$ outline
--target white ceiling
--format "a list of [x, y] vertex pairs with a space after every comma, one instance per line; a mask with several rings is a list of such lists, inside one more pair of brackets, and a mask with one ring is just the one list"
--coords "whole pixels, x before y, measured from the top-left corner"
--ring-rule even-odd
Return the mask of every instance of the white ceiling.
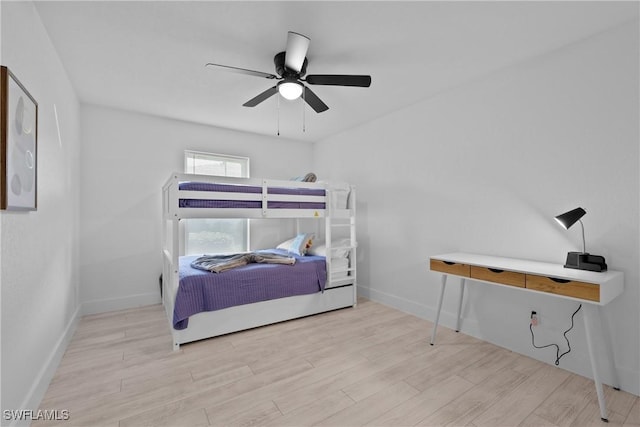
[[558, 48], [638, 17], [636, 2], [431, 2], [364, 2], [360, 1], [328, 2], [289, 1], [285, 2], [157, 1], [124, 2], [76, 1], [45, 1], [36, 3], [41, 17], [77, 91], [81, 101], [183, 120], [262, 134], [275, 135], [278, 122], [277, 95], [254, 108], [242, 107], [243, 103], [273, 85], [272, 80], [205, 68], [204, 63], [211, 62], [274, 73], [273, 56], [285, 48], [287, 30], [296, 31], [310, 37], [308, 74], [368, 74], [372, 76], [371, 88], [313, 86], [313, 90], [331, 109], [319, 114], [309, 108], [305, 109], [306, 131], [302, 131], [302, 101], [280, 101], [280, 129], [282, 138], [316, 141], [412, 104], [496, 70]]

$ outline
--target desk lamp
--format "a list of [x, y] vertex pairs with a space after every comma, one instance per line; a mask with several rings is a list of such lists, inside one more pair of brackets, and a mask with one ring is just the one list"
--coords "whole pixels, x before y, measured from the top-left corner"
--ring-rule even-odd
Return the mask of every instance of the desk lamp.
[[564, 266], [566, 268], [570, 268], [600, 272], [608, 270], [604, 257], [597, 255], [592, 255], [586, 252], [586, 247], [584, 233], [584, 227], [581, 218], [587, 213], [584, 209], [579, 207], [555, 217], [555, 220], [566, 229], [568, 229], [577, 222], [580, 222], [582, 230], [583, 248], [583, 252], [568, 252], [566, 262]]

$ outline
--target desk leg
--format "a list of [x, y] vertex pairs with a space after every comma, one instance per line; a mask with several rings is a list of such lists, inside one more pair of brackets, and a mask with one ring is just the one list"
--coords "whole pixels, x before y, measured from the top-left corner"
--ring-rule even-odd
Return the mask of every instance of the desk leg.
[[438, 303], [436, 318], [433, 326], [431, 340], [429, 344], [434, 345], [436, 334], [438, 324], [444, 295], [447, 278], [447, 274], [443, 274], [441, 278], [441, 288]]
[[457, 316], [456, 328], [455, 331], [459, 333], [460, 328], [461, 316], [461, 312], [462, 308], [463, 298], [465, 287], [465, 279], [461, 277], [460, 284], [460, 294], [458, 307]]
[[620, 382], [615, 366], [615, 357], [613, 347], [613, 343], [611, 337], [609, 325], [606, 317], [602, 315], [602, 311], [600, 306], [596, 306], [601, 323], [605, 340], [605, 345], [608, 350], [607, 355], [610, 368], [612, 376], [612, 385], [615, 390], [620, 390]]
[[608, 419], [602, 384], [598, 372], [597, 363], [593, 346], [592, 336], [593, 320], [598, 313], [597, 311], [597, 306], [590, 304], [583, 304], [584, 311], [583, 316], [585, 327], [587, 346], [591, 364], [593, 377], [598, 399], [601, 417], [601, 421], [608, 422]]

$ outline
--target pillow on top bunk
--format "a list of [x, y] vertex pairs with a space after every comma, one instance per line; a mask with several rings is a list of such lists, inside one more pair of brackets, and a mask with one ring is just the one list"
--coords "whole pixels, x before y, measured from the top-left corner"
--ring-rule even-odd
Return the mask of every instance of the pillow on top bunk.
[[312, 247], [313, 242], [314, 234], [302, 233], [297, 235], [297, 236], [282, 243], [277, 246], [278, 249], [283, 249], [287, 251], [301, 256], [306, 254], [308, 250]]
[[304, 176], [300, 176], [292, 178], [291, 179], [292, 181], [305, 182], [316, 182], [317, 178], [317, 177], [314, 172], [309, 172], [311, 173], [308, 173]]
[[[313, 255], [326, 257], [327, 255], [326, 245], [325, 242], [321, 242], [317, 245], [315, 245], [308, 250], [308, 254]], [[351, 246], [350, 239], [346, 238], [332, 241], [332, 248], [343, 247], [347, 247]], [[332, 258], [344, 258], [348, 257], [349, 253], [349, 249], [345, 249], [335, 250], [332, 249]]]

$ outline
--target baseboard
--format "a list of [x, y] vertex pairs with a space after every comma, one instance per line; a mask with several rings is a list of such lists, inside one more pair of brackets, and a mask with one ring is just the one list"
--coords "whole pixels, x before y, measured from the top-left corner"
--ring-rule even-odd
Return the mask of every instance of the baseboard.
[[[373, 289], [359, 286], [358, 289], [358, 295], [362, 296], [372, 301], [380, 303], [397, 309], [423, 319], [433, 321], [435, 317], [435, 313], [433, 309], [423, 304]], [[443, 324], [442, 319], [445, 314], [443, 311], [441, 317], [441, 324]]]
[[622, 367], [616, 367], [617, 374], [618, 374], [620, 383], [619, 385], [621, 389], [640, 397], [640, 372], [629, 369]]
[[[358, 287], [358, 295], [371, 300], [397, 309], [423, 319], [433, 322], [435, 319], [436, 313], [435, 309], [426, 305], [383, 292], [364, 287]], [[456, 314], [447, 312], [443, 307], [440, 317], [439, 324], [451, 329], [455, 329], [456, 325]], [[477, 322], [465, 318], [462, 325], [465, 333], [473, 336], [478, 337], [480, 331], [477, 326]]]
[[[60, 338], [58, 340], [47, 360], [38, 374], [33, 384], [22, 403], [20, 407], [24, 410], [32, 410], [35, 412], [39, 408], [43, 398], [56, 371], [74, 334], [81, 315], [80, 305], [73, 314]], [[31, 420], [15, 420], [8, 426], [30, 426]]]
[[107, 312], [120, 310], [144, 306], [157, 304], [161, 303], [161, 299], [159, 293], [150, 293], [148, 294], [141, 294], [124, 297], [98, 300], [86, 301], [82, 303], [82, 315], [87, 315]]

